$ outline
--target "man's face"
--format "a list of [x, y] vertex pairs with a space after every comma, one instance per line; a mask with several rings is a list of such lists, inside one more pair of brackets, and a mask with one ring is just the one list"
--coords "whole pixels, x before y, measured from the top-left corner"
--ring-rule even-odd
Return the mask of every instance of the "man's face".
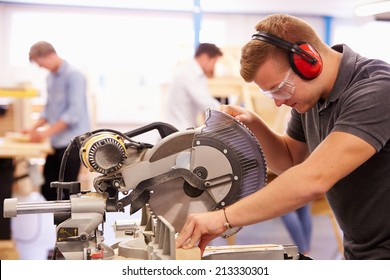
[[40, 67], [48, 69], [48, 65], [47, 60], [45, 57], [36, 57], [38, 58], [34, 58], [33, 61], [34, 63]]
[[208, 58], [203, 66], [203, 70], [205, 74], [208, 78], [212, 78], [214, 75], [214, 73], [215, 65], [219, 58], [219, 56], [215, 56], [217, 57], [208, 57]]
[[58, 67], [56, 66], [55, 61], [52, 54], [47, 54], [49, 55], [38, 57], [33, 59], [33, 62], [37, 64], [38, 66], [46, 69], [52, 72], [56, 71]]
[[262, 91], [268, 92], [269, 97], [273, 98], [276, 106], [286, 105], [295, 109], [300, 113], [304, 113], [311, 109], [318, 100], [315, 90], [310, 84], [310, 82], [305, 81], [295, 74], [291, 68], [281, 66], [274, 59], [270, 58], [264, 64], [260, 66], [254, 78], [254, 83], [258, 85]]

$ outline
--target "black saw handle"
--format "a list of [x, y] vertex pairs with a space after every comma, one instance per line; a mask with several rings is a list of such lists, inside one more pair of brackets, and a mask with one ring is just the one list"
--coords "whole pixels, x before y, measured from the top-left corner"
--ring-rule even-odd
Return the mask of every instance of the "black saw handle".
[[123, 133], [127, 136], [131, 138], [132, 137], [140, 135], [153, 130], [155, 129], [158, 130], [159, 134], [160, 134], [161, 138], [163, 138], [173, 133], [178, 131], [178, 129], [171, 125], [167, 123], [161, 122], [156, 122], [149, 124], [136, 129], [125, 133]]

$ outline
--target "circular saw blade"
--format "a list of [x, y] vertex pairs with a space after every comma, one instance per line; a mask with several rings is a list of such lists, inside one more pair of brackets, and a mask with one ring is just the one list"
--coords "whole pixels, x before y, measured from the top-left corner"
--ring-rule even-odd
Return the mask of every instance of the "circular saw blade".
[[[192, 139], [189, 169], [203, 179], [212, 182], [219, 182], [214, 178], [222, 178], [220, 183], [202, 191], [197, 190], [186, 183], [184, 178], [175, 179], [149, 188], [151, 192], [149, 203], [151, 209], [156, 216], [162, 215], [174, 227], [176, 231], [180, 231], [190, 213], [195, 213], [211, 211], [231, 204], [266, 185], [266, 162], [259, 143], [252, 133], [243, 124], [232, 117], [222, 112], [214, 110], [208, 110], [205, 126], [197, 130]], [[163, 145], [160, 149], [167, 149]], [[226, 180], [227, 175], [231, 180]]]

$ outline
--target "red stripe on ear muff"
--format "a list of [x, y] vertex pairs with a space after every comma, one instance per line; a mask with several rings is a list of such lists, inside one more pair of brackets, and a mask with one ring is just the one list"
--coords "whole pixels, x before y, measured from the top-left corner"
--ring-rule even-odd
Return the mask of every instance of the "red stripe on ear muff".
[[304, 50], [305, 52], [309, 54], [317, 60], [313, 64], [303, 57], [306, 54], [302, 53], [298, 54], [294, 52], [290, 52], [290, 62], [291, 66], [296, 73], [302, 78], [308, 80], [314, 79], [314, 78], [318, 77], [322, 70], [322, 61], [321, 57], [318, 52], [314, 48], [314, 47], [307, 43], [300, 43], [296, 45], [298, 45], [300, 49]]

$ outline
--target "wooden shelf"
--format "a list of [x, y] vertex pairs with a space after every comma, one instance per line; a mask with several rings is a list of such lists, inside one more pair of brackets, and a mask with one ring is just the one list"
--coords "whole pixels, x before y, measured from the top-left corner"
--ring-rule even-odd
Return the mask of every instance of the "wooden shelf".
[[0, 86], [0, 97], [8, 97], [27, 98], [34, 97], [38, 96], [38, 92], [36, 89], [32, 88], [23, 88], [19, 87], [11, 88], [1, 88]]

